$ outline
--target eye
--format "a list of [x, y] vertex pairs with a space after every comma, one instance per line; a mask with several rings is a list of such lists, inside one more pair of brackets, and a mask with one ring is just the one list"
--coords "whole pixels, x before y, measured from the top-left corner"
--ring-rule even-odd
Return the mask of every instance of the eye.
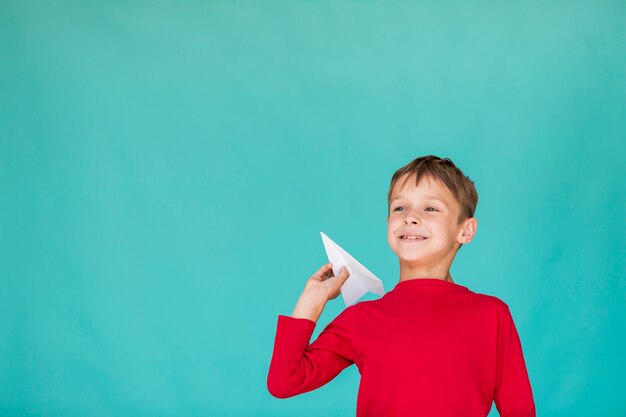
[[403, 209], [405, 207], [400, 206], [398, 207], [397, 207], [394, 209], [392, 210], [395, 212], [399, 210], [399, 209]]
[[428, 210], [431, 209], [434, 211], [438, 211], [438, 210], [432, 207], [428, 207], [427, 209], [426, 207], [426, 211], [430, 211]]

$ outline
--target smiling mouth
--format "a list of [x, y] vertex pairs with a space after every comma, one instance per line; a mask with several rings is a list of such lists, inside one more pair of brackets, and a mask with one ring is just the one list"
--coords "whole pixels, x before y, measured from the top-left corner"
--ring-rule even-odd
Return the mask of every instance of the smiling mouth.
[[401, 240], [408, 241], [420, 241], [428, 239], [425, 237], [415, 235], [402, 235], [398, 238]]

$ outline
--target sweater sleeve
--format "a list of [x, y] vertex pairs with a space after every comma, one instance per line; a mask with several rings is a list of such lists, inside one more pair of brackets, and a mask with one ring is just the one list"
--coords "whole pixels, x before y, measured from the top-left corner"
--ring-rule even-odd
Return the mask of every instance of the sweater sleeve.
[[309, 345], [310, 339], [315, 327], [315, 322], [305, 319], [279, 315], [272, 358], [270, 364], [267, 382], [268, 392], [278, 398], [287, 398], [316, 389], [330, 381], [345, 368], [353, 363], [353, 352], [351, 340], [351, 335], [354, 324], [351, 306], [338, 315], [332, 322], [327, 325], [314, 342]]
[[497, 357], [496, 384], [494, 398], [497, 409], [501, 417], [536, 417], [536, 411], [531, 387], [523, 355], [521, 342], [508, 306], [505, 304], [499, 313]]

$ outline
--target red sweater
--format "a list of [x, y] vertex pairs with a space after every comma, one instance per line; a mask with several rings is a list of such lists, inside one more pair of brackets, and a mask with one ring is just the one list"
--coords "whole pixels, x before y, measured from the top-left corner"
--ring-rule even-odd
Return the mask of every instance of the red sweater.
[[328, 324], [313, 343], [309, 344], [315, 325], [314, 321], [279, 315], [273, 353], [267, 381], [268, 390], [274, 397], [285, 398], [313, 390], [328, 382], [349, 365], [356, 364], [361, 375], [356, 411], [357, 417], [409, 416], [472, 417], [487, 417], [494, 400], [501, 417], [535, 417], [535, 406], [519, 337], [507, 305], [496, 297], [475, 293], [464, 286], [434, 278], [403, 280], [380, 299], [360, 302], [347, 308]]

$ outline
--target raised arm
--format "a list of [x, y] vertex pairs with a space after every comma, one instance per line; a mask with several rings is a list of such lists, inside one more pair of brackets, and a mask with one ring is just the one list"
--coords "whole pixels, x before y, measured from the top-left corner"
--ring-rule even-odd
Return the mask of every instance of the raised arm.
[[317, 321], [327, 301], [335, 298], [339, 295], [341, 287], [350, 274], [345, 269], [336, 277], [332, 276], [332, 264], [326, 264], [308, 280], [291, 316], [279, 315], [273, 353], [267, 380], [267, 386], [270, 393], [277, 398], [286, 398], [318, 388], [328, 382], [346, 367], [352, 364], [352, 346], [350, 340], [350, 334], [352, 327], [352, 309], [348, 308], [339, 315], [324, 329], [315, 342], [308, 345]]
[[523, 355], [521, 342], [508, 306], [504, 305], [500, 312], [499, 318], [497, 358], [496, 385], [494, 400], [498, 411], [501, 417], [536, 417], [536, 411], [531, 387]]

